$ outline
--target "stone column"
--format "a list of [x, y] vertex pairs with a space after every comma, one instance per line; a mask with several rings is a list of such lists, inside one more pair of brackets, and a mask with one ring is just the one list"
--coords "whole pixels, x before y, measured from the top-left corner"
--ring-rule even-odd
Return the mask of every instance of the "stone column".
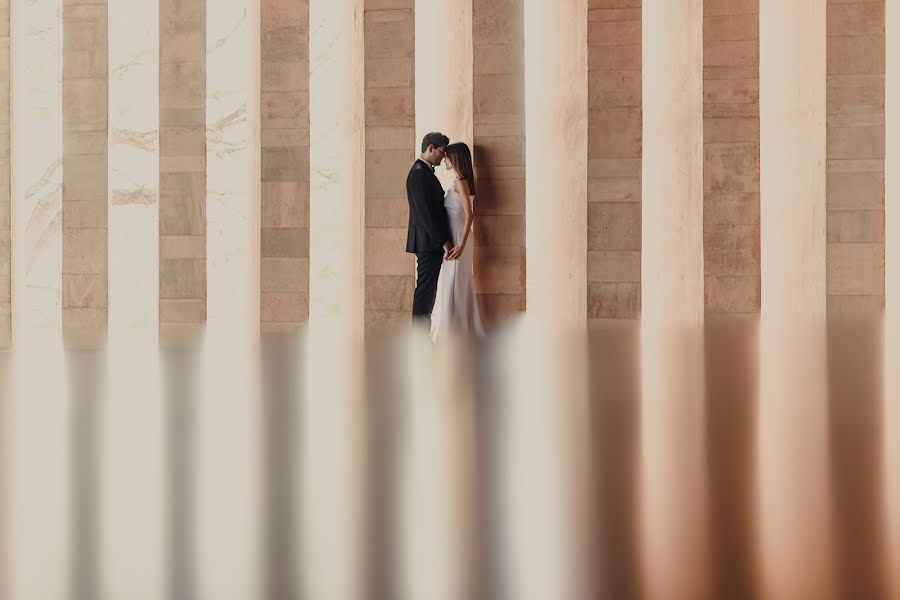
[[100, 342], [105, 333], [107, 318], [107, 211], [108, 63], [107, 6], [105, 2], [86, 4], [65, 4], [63, 8], [64, 38], [63, 59], [63, 266], [63, 332], [68, 343], [94, 345]]
[[824, 338], [826, 303], [825, 125], [826, 111], [825, 63], [826, 5], [825, 0], [803, 0], [787, 3], [777, 0], [760, 0], [761, 280], [760, 382], [758, 413], [759, 556], [764, 597], [776, 599], [803, 597], [827, 598], [831, 589], [830, 528]]
[[296, 0], [262, 0], [261, 107], [262, 149], [260, 318], [266, 331], [291, 329], [308, 318], [309, 302], [309, 101], [308, 9], [307, 3]]
[[363, 598], [364, 519], [363, 454], [364, 412], [361, 387], [366, 255], [364, 251], [365, 185], [366, 174], [365, 151], [364, 1], [311, 0], [309, 5], [310, 45], [310, 304], [307, 371], [303, 425], [303, 570], [304, 596], [350, 600]]
[[11, 0], [1, 0], [0, 5], [0, 349], [11, 344], [12, 338], [11, 305], [11, 189], [11, 110], [10, 16], [10, 8]]
[[204, 0], [160, 0], [160, 80], [159, 109], [160, 113], [159, 208], [160, 261], [159, 266], [159, 309], [160, 331], [165, 336], [197, 333], [199, 324], [205, 322], [207, 310], [206, 257], [206, 7]]
[[703, 3], [699, 0], [645, 0], [643, 7], [643, 108], [641, 328], [642, 378], [642, 543], [646, 591], [649, 598], [703, 598], [706, 591], [705, 429], [702, 332], [704, 303], [703, 206], [702, 33]]

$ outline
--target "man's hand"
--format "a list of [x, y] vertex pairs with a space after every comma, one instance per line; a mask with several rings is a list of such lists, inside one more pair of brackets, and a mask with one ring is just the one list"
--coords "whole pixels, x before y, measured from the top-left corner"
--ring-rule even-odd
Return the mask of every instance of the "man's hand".
[[450, 242], [446, 242], [443, 244], [444, 254], [443, 260], [451, 260], [450, 255], [454, 249]]

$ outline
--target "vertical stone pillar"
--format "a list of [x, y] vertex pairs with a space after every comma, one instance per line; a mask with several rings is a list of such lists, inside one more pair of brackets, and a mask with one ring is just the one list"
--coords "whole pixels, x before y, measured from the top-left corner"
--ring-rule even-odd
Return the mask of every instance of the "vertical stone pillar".
[[160, 7], [159, 182], [159, 305], [160, 332], [165, 336], [194, 331], [206, 320], [206, 204], [207, 194], [206, 171], [206, 7], [204, 0], [160, 0]]
[[643, 119], [641, 292], [642, 416], [642, 547], [646, 589], [649, 598], [702, 598], [706, 592], [705, 430], [702, 329], [704, 304], [703, 197], [702, 1], [698, 0], [644, 0], [642, 17], [643, 47]]
[[261, 111], [262, 144], [260, 320], [266, 330], [292, 328], [308, 319], [309, 307], [309, 63], [308, 4], [297, 0], [262, 0]]
[[64, 38], [63, 59], [63, 257], [62, 261], [63, 293], [63, 332], [68, 343], [97, 345], [105, 334], [107, 318], [107, 212], [108, 62], [107, 2], [98, 1], [93, 3], [65, 4], [63, 8]]
[[10, 20], [11, 0], [1, 0], [0, 5], [0, 349], [11, 344], [12, 338], [11, 303], [11, 172], [11, 101]]
[[[416, 143], [415, 56], [415, 18], [412, 0], [394, 0], [387, 2], [365, 2], [365, 210], [366, 278], [365, 299], [366, 321], [370, 329], [395, 324], [406, 324], [410, 318], [414, 285], [414, 256], [405, 252], [408, 220], [408, 212], [405, 183], [407, 174], [417, 154], [413, 152]], [[438, 98], [441, 91], [420, 89], [420, 93]]]
[[362, 386], [362, 345], [364, 333], [365, 264], [374, 250], [365, 246], [365, 174], [372, 166], [365, 163], [364, 1], [310, 0], [310, 309], [303, 433], [303, 570], [304, 596], [350, 600], [364, 597], [364, 498], [363, 473], [364, 456]]
[[638, 319], [640, 315], [641, 247], [641, 117], [642, 95], [641, 64], [641, 0], [616, 1], [603, 0], [591, 3], [588, 15], [588, 103], [589, 113], [588, 128], [587, 311], [589, 320], [622, 319]]
[[524, 108], [524, 1], [473, 0], [473, 113], [474, 159], [478, 177], [474, 258], [475, 286], [484, 322], [488, 326], [525, 309], [525, 131]]
[[828, 598], [831, 590], [830, 524], [824, 336], [826, 305], [826, 86], [826, 1], [806, 0], [787, 3], [776, 0], [760, 0], [760, 152], [761, 280], [760, 379], [758, 422], [759, 550], [763, 596], [774, 599], [804, 597]]

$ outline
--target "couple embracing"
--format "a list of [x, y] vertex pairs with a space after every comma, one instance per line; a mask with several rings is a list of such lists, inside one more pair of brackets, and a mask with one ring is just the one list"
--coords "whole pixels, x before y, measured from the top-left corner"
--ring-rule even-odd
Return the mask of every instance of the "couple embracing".
[[[436, 329], [433, 333], [436, 337], [452, 336], [484, 336], [474, 288], [471, 234], [474, 217], [473, 204], [476, 186], [471, 154], [467, 144], [460, 142], [450, 144], [447, 136], [436, 132], [427, 134], [422, 140], [420, 157], [414, 163], [409, 173], [406, 184], [410, 215], [406, 251], [416, 255], [417, 271], [412, 313], [414, 321], [422, 320], [429, 325], [436, 298], [439, 275], [441, 279], [442, 299]], [[453, 175], [453, 183], [446, 193], [433, 170], [444, 162]]]

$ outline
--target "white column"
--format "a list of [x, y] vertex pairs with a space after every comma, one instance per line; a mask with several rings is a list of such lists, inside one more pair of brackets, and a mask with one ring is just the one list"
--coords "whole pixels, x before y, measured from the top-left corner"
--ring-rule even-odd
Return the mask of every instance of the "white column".
[[825, 161], [826, 157], [826, 0], [760, 0], [761, 274], [760, 380], [758, 414], [759, 553], [765, 597], [776, 600], [803, 597], [827, 598], [832, 588], [830, 561], [827, 400], [825, 343], [826, 277]]
[[303, 586], [306, 597], [351, 600], [362, 598], [365, 588], [363, 580], [364, 524], [363, 519], [364, 409], [361, 396], [362, 352], [364, 317], [364, 180], [364, 66], [363, 0], [310, 0], [310, 303], [307, 372], [302, 424], [302, 518]]
[[642, 393], [641, 538], [646, 589], [649, 598], [686, 599], [703, 597], [706, 583], [706, 522], [703, 351], [704, 268], [703, 245], [703, 175], [702, 66], [703, 1], [699, 0], [644, 0], [642, 15], [643, 60], [642, 261], [641, 315]]
[[196, 555], [195, 559], [198, 596], [228, 600], [255, 600], [262, 597], [262, 535], [261, 406], [258, 375], [259, 346], [260, 184], [260, 0], [219, 0], [206, 6], [206, 132], [207, 196], [206, 225], [207, 321], [203, 352], [203, 388], [197, 408]]
[[159, 5], [157, 1], [130, 0], [109, 3], [109, 72], [116, 74], [109, 79], [108, 332], [108, 399], [99, 414], [101, 421], [100, 481], [101, 589], [108, 598], [125, 597], [150, 600], [166, 595], [165, 551], [167, 546], [166, 537], [163, 406], [161, 398], [158, 343], [159, 281], [158, 131], [159, 127]]

